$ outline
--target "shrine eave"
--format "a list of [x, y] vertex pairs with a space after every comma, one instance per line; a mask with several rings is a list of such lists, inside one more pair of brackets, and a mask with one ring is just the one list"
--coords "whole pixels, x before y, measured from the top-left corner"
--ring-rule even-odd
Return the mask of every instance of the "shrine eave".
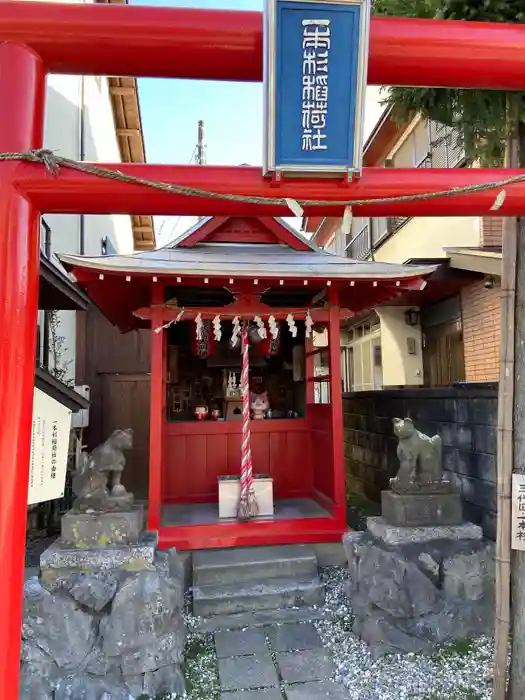
[[132, 255], [89, 257], [70, 255], [60, 255], [60, 260], [67, 269], [87, 273], [122, 275], [133, 277], [157, 276], [165, 278], [171, 277], [257, 279], [278, 279], [299, 280], [318, 279], [344, 282], [354, 280], [406, 280], [426, 277], [436, 270], [436, 266], [418, 266], [353, 260], [328, 253], [313, 251], [296, 251], [282, 246], [245, 246], [226, 245], [222, 246], [205, 246], [191, 249], [177, 248], [142, 252]]

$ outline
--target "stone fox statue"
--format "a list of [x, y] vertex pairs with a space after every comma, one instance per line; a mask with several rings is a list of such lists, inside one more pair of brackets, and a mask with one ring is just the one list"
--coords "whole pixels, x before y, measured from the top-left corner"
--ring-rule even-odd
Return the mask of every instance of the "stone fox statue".
[[399, 440], [397, 451], [400, 465], [396, 478], [391, 480], [391, 487], [395, 490], [405, 490], [411, 487], [421, 487], [439, 484], [443, 481], [442, 456], [442, 439], [437, 435], [430, 437], [422, 433], [415, 428], [412, 420], [408, 418], [403, 419], [393, 418], [393, 425], [394, 433]]
[[114, 431], [106, 441], [94, 449], [90, 455], [83, 454], [78, 468], [73, 477], [72, 489], [77, 498], [74, 504], [75, 508], [80, 510], [90, 507], [97, 509], [107, 509], [110, 505], [110, 497], [121, 498], [132, 497], [126, 490], [120, 481], [125, 464], [124, 450], [132, 449], [133, 434], [131, 429]]

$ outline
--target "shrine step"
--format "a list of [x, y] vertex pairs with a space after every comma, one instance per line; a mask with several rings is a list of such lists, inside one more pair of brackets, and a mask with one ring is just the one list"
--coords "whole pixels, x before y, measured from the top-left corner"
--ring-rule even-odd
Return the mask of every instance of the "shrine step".
[[298, 608], [305, 609], [324, 604], [324, 588], [318, 576], [317, 558], [313, 548], [306, 545], [285, 545], [236, 548], [195, 552], [193, 556], [193, 611], [196, 616], [207, 618], [282, 609]]
[[249, 581], [262, 581], [266, 579], [299, 577], [312, 578], [316, 576], [318, 571], [317, 557], [313, 549], [305, 545], [285, 545], [224, 549], [195, 552], [193, 556], [193, 585], [198, 587], [213, 584], [243, 583]]
[[207, 584], [193, 587], [193, 611], [195, 616], [202, 617], [209, 617], [219, 615], [234, 614], [258, 610], [270, 610], [282, 608], [301, 607], [311, 607], [322, 605], [324, 601], [324, 588], [317, 574], [312, 577], [294, 577], [290, 578], [282, 577], [272, 579], [267, 578], [257, 581], [249, 581], [221, 584]]
[[258, 610], [240, 613], [213, 616], [199, 619], [194, 627], [194, 631], [199, 634], [208, 634], [224, 630], [244, 629], [254, 627], [264, 627], [277, 624], [290, 624], [317, 621], [327, 619], [327, 614], [323, 608], [286, 608], [284, 609]]

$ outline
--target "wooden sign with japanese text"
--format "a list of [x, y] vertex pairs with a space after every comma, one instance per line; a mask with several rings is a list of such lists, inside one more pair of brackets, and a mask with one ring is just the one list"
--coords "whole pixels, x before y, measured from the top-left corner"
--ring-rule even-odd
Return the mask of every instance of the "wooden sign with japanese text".
[[35, 387], [34, 397], [30, 468], [28, 492], [28, 506], [62, 497], [64, 492], [69, 446], [69, 440], [71, 424], [71, 410]]
[[264, 174], [280, 172], [306, 175], [360, 173], [362, 166], [364, 112], [369, 40], [370, 0], [266, 0], [264, 93], [265, 97], [265, 147]]
[[511, 536], [512, 549], [517, 550], [525, 550], [525, 474], [512, 474], [512, 513]]

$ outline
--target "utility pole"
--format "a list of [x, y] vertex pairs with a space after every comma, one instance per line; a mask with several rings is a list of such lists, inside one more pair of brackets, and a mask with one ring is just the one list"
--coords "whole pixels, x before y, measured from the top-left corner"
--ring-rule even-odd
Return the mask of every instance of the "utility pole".
[[206, 161], [205, 150], [206, 148], [204, 140], [204, 124], [203, 120], [198, 120], [198, 139], [197, 143], [196, 156], [195, 160], [198, 165], [205, 165]]
[[[203, 120], [198, 120], [198, 135], [196, 151], [195, 160], [198, 165], [205, 165], [206, 161], [205, 150], [206, 148], [204, 140], [204, 124]], [[198, 217], [198, 221], [200, 221], [205, 217], [202, 216]]]

